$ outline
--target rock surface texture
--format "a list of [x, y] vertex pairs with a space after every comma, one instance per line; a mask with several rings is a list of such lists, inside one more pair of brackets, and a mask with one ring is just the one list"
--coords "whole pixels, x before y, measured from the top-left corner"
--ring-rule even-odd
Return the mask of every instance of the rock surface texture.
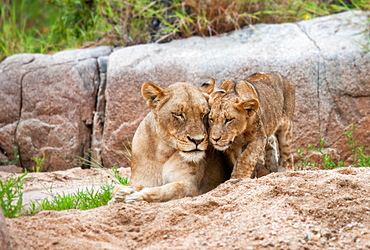
[[82, 156], [88, 153], [92, 139], [93, 118], [97, 104], [97, 95], [99, 91], [100, 81], [98, 58], [111, 53], [111, 47], [102, 47], [89, 50], [64, 51], [53, 55], [29, 54], [23, 54], [15, 55], [4, 60], [0, 65], [0, 149], [9, 156], [13, 156], [12, 146], [18, 146], [21, 166], [31, 170], [35, 165], [31, 158], [46, 156], [46, 161], [42, 170], [47, 171], [67, 169], [72, 167], [70, 156]]
[[0, 246], [2, 250], [11, 250], [13, 249], [11, 245], [10, 239], [7, 228], [7, 224], [2, 210], [0, 207]]
[[328, 147], [337, 147], [339, 153], [345, 157], [349, 155], [343, 134], [353, 122], [356, 128], [354, 138], [363, 145], [369, 145], [370, 141], [369, 127], [370, 123], [370, 53], [360, 45], [368, 43], [366, 35], [354, 35], [365, 30], [366, 16], [362, 13], [347, 12], [342, 14], [314, 19], [297, 23], [289, 23], [274, 25], [256, 25], [253, 29], [247, 28], [222, 37], [204, 38], [197, 37], [172, 42], [168, 44], [153, 44], [136, 46], [119, 50], [110, 55], [108, 70], [106, 121], [104, 129], [104, 162], [108, 165], [115, 165], [124, 160], [122, 143], [132, 136], [137, 126], [149, 110], [139, 94], [141, 84], [148, 81], [165, 86], [178, 81], [187, 81], [199, 85], [214, 77], [219, 85], [226, 79], [245, 79], [251, 74], [257, 72], [279, 71], [296, 84], [296, 108], [294, 116], [294, 148], [305, 148], [310, 144], [317, 145], [321, 137], [325, 138]]
[[195, 37], [164, 44], [140, 45], [114, 50], [108, 47], [60, 52], [52, 56], [23, 54], [9, 57], [0, 64], [0, 153], [12, 154], [11, 148], [15, 145], [19, 147], [22, 166], [29, 168], [33, 165], [31, 158], [44, 152], [48, 155], [45, 170], [67, 169], [71, 163], [66, 157], [73, 154], [83, 156], [90, 148], [93, 156], [102, 160], [105, 166], [128, 166], [124, 154], [137, 126], [149, 111], [140, 94], [141, 85], [148, 80], [165, 87], [174, 82], [187, 81], [199, 85], [214, 77], [219, 86], [224, 79], [244, 79], [256, 72], [279, 71], [296, 84], [296, 108], [294, 116], [294, 148], [305, 148], [309, 144], [317, 145], [323, 136], [326, 141], [326, 147], [333, 147], [343, 159], [350, 154], [343, 135], [351, 123], [355, 124], [354, 138], [362, 145], [370, 145], [370, 108], [370, 52], [361, 45], [369, 46], [368, 33], [362, 33], [366, 29], [367, 13], [359, 12], [347, 12], [297, 23], [257, 25], [220, 37], [205, 38]]

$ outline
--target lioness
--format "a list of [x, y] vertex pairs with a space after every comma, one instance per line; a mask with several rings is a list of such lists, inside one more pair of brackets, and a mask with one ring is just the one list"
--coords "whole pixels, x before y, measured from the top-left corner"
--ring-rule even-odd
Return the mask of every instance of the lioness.
[[233, 165], [234, 166], [231, 178], [235, 179], [244, 178], [250, 178], [257, 161], [259, 157], [263, 156], [264, 151], [273, 150], [267, 139], [271, 136], [276, 135], [278, 141], [280, 157], [279, 162], [279, 166], [280, 170], [293, 170], [293, 157], [291, 152], [292, 130], [292, 118], [294, 109], [295, 95], [295, 88], [292, 82], [291, 82], [278, 73], [274, 72], [272, 73], [257, 73], [251, 76], [245, 81], [239, 81], [235, 83], [229, 80], [225, 81], [221, 87], [221, 91], [217, 91], [211, 94], [209, 102], [211, 110], [209, 117], [209, 122], [210, 126], [209, 131], [210, 141], [216, 149], [224, 151]]
[[214, 86], [213, 80], [199, 88], [188, 83], [174, 83], [164, 90], [150, 81], [143, 84], [141, 92], [151, 111], [140, 124], [133, 138], [132, 147], [131, 178], [130, 183], [133, 187], [118, 186], [113, 189], [113, 197], [109, 204], [120, 202], [133, 203], [145, 201], [150, 202], [159, 202], [202, 194], [212, 189], [229, 178], [230, 174], [221, 153], [208, 146], [208, 114], [210, 110], [207, 100], [208, 96], [212, 91]]

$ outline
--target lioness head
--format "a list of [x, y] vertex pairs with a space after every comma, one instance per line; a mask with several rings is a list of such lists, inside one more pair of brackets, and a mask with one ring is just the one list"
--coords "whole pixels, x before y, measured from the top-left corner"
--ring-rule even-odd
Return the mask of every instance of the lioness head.
[[236, 136], [242, 133], [252, 122], [259, 108], [258, 96], [252, 85], [244, 81], [235, 82], [228, 80], [222, 84], [220, 92], [219, 90], [211, 94], [209, 102], [211, 109], [209, 116], [209, 133], [210, 141], [217, 150], [226, 150], [233, 142]]
[[213, 79], [199, 88], [188, 83], [176, 83], [171, 85], [167, 88], [163, 89], [151, 82], [146, 82], [142, 87], [142, 95], [153, 112], [156, 123], [156, 129], [159, 136], [168, 145], [179, 151], [184, 160], [188, 162], [199, 162], [205, 155], [205, 151], [209, 143], [207, 130], [208, 128], [208, 115], [210, 110], [207, 99], [209, 94], [213, 91], [214, 83]]

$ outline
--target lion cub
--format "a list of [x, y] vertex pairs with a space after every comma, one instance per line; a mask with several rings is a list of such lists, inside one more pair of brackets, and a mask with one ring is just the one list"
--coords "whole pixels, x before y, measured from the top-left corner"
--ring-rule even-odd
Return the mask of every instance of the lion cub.
[[142, 87], [142, 95], [151, 109], [151, 111], [140, 124], [134, 136], [132, 144], [131, 178], [130, 183], [131, 187], [123, 186], [118, 186], [114, 188], [110, 205], [118, 202], [135, 203], [144, 201], [151, 202], [159, 202], [191, 196], [195, 196], [209, 191], [230, 177], [230, 173], [223, 158], [222, 153], [208, 146], [209, 142], [207, 117], [210, 109], [207, 98], [214, 88], [214, 81], [210, 81], [210, 83], [199, 88], [188, 83], [175, 83], [164, 89], [151, 82], [144, 83]]
[[245, 81], [235, 82], [228, 80], [223, 83], [220, 91], [212, 92], [209, 102], [211, 109], [209, 116], [209, 133], [210, 141], [217, 150], [224, 151], [234, 167], [231, 177], [233, 179], [250, 178], [257, 161], [266, 152], [272, 148], [268, 140], [272, 139], [276, 135], [279, 147], [280, 158], [279, 161], [279, 170], [293, 170], [293, 156], [291, 152], [292, 134], [292, 118], [294, 110], [295, 96], [295, 88], [292, 82], [291, 82], [278, 73], [275, 72], [271, 73], [257, 73], [251, 76]]

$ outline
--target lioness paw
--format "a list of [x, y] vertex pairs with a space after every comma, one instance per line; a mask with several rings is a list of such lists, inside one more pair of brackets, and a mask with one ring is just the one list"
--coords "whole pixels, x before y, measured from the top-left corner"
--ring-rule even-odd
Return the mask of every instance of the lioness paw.
[[123, 186], [119, 185], [114, 188], [112, 192], [112, 198], [108, 203], [108, 205], [113, 205], [117, 203], [124, 202], [126, 196], [131, 194], [135, 192], [136, 191], [134, 187], [128, 186]]
[[126, 196], [125, 199], [125, 203], [135, 204], [139, 204], [144, 202], [143, 194], [139, 192], [137, 192]]

